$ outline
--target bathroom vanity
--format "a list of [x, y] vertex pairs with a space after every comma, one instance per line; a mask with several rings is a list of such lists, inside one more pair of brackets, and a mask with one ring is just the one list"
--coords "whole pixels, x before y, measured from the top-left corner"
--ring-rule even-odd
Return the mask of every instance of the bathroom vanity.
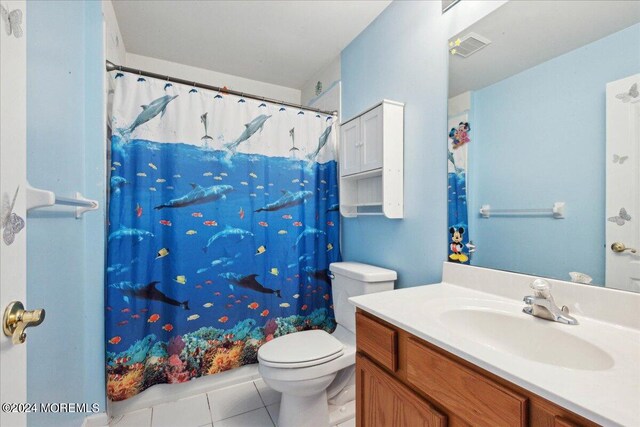
[[[640, 352], [640, 335], [632, 313], [640, 307], [640, 298], [622, 303], [627, 293], [558, 282], [552, 284], [556, 299], [567, 304], [579, 321], [579, 325], [567, 325], [535, 318], [522, 312], [524, 296], [532, 293], [527, 284], [531, 278], [523, 275], [445, 263], [444, 283], [351, 298], [357, 309], [357, 423], [359, 427], [382, 426], [564, 426], [637, 425], [640, 421], [640, 371], [637, 362]], [[621, 311], [609, 314], [601, 306], [610, 304]], [[595, 318], [585, 317], [586, 311], [593, 307]], [[599, 298], [601, 310], [594, 309]]]
[[358, 389], [357, 412], [359, 419], [358, 426], [462, 426], [467, 425], [482, 426], [594, 426], [598, 425], [527, 390], [488, 372], [420, 338], [360, 310], [357, 314], [357, 385]]

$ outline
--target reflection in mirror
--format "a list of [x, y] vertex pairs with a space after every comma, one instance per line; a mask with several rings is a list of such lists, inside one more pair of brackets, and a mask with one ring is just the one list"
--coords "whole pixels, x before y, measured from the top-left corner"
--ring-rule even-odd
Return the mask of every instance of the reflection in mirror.
[[450, 261], [633, 291], [640, 290], [640, 2], [614, 1], [511, 1], [450, 39], [448, 162]]

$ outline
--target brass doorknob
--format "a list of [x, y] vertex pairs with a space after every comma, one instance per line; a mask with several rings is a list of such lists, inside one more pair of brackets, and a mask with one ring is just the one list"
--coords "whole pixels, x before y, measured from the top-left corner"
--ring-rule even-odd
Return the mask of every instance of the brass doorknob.
[[617, 253], [621, 253], [626, 251], [630, 251], [632, 253], [636, 253], [637, 251], [636, 249], [632, 248], [628, 248], [622, 243], [618, 242], [614, 242], [611, 246], [612, 251], [616, 252]]
[[25, 310], [22, 303], [18, 301], [13, 301], [6, 307], [3, 318], [3, 331], [6, 336], [12, 337], [13, 344], [20, 344], [25, 342], [26, 336], [24, 332], [27, 327], [36, 326], [40, 325], [44, 321], [45, 315], [45, 309]]

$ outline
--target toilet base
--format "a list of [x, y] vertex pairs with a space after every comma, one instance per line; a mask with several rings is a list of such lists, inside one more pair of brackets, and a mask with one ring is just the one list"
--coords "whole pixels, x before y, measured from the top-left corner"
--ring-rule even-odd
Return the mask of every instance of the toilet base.
[[355, 399], [342, 405], [338, 406], [330, 404], [329, 407], [329, 423], [328, 427], [332, 427], [346, 422], [350, 420], [355, 418], [356, 414], [356, 404]]
[[323, 391], [311, 396], [283, 395], [280, 405], [280, 411], [278, 419], [278, 427], [306, 427], [329, 426], [329, 408], [327, 398], [326, 390]]

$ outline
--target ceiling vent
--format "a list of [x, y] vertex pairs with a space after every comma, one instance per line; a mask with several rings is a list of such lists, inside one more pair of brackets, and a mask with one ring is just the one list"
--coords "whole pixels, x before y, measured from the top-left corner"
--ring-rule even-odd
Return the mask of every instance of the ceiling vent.
[[480, 50], [492, 42], [490, 40], [475, 33], [469, 33], [453, 41], [449, 41], [449, 49], [452, 55], [458, 55], [466, 58]]

